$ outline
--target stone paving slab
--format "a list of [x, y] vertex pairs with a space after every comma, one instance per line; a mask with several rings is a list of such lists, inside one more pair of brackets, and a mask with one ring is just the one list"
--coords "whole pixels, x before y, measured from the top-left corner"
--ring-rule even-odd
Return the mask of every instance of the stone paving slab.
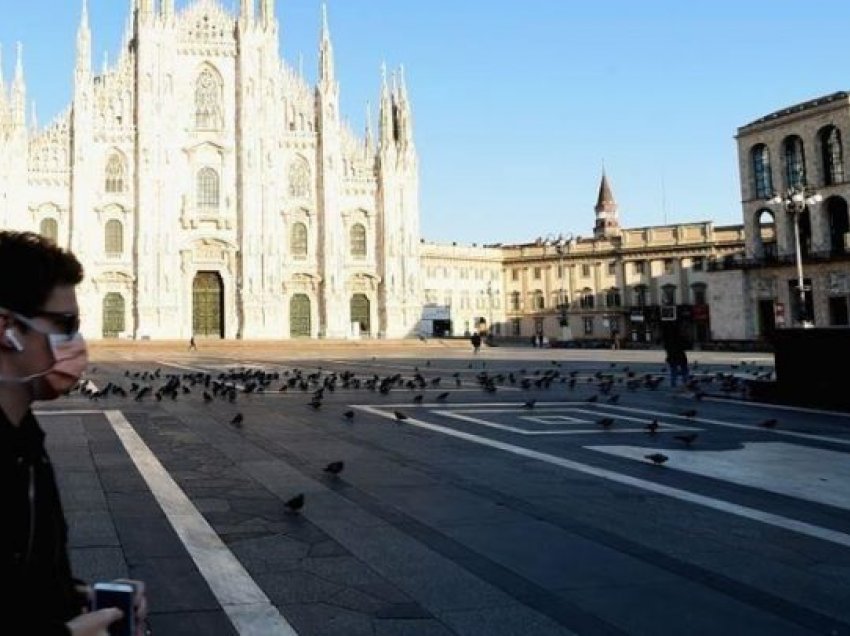
[[146, 581], [150, 606], [150, 626], [157, 636], [235, 635], [235, 631], [176, 535], [103, 416], [63, 416], [40, 416], [41, 423], [47, 434], [47, 445], [55, 468], [69, 527], [69, 550], [74, 574], [89, 583], [126, 577]]

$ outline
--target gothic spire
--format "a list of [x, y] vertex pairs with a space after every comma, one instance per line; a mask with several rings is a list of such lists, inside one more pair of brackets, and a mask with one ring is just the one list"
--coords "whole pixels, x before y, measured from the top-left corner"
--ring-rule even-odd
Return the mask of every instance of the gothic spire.
[[367, 101], [366, 108], [365, 142], [365, 151], [367, 158], [373, 154], [374, 150], [374, 142], [372, 126], [372, 112], [371, 103]]
[[26, 113], [26, 89], [24, 81], [23, 60], [23, 43], [17, 42], [17, 56], [14, 80], [12, 86], [12, 98], [13, 120], [15, 125], [21, 128], [25, 127]]
[[173, 17], [174, 13], [174, 0], [162, 0], [161, 9], [161, 14], [165, 20], [169, 20]]
[[394, 143], [396, 137], [393, 99], [390, 93], [387, 78], [387, 68], [385, 63], [382, 63], [381, 70], [382, 80], [380, 110], [380, 148], [385, 149], [391, 147]]
[[20, 41], [17, 44], [17, 53], [15, 73], [14, 83], [22, 85], [24, 80], [23, 63], [23, 45]]
[[241, 4], [240, 16], [244, 26], [246, 26], [252, 23], [255, 17], [255, 0], [240, 0]]
[[133, 0], [134, 11], [138, 11], [140, 19], [143, 20], [150, 18], [153, 13], [153, 0]]
[[0, 44], [0, 131], [1, 133], [6, 122], [6, 116], [7, 100], [6, 89], [3, 71], [2, 46]]
[[322, 20], [320, 50], [320, 61], [319, 76], [320, 84], [325, 87], [330, 87], [334, 85], [336, 81], [334, 63], [334, 56], [328, 23], [327, 11], [327, 7], [324, 2], [322, 5]]
[[83, 0], [80, 23], [78, 28], [77, 37], [77, 56], [76, 69], [79, 74], [89, 74], [91, 70], [91, 33], [89, 25], [88, 6], [88, 0]]
[[398, 113], [399, 137], [403, 144], [408, 146], [413, 145], [412, 118], [411, 106], [408, 97], [404, 66], [402, 65], [399, 69], [398, 75], [399, 79], [398, 98]]
[[620, 229], [618, 215], [618, 206], [615, 200], [611, 187], [604, 169], [603, 168], [596, 207], [595, 205], [596, 219], [594, 231], [595, 238], [605, 238], [619, 234]]
[[31, 106], [31, 120], [30, 124], [33, 131], [37, 131], [38, 127], [38, 117], [37, 112], [36, 101], [32, 99]]
[[275, 23], [275, 17], [274, 0], [261, 0], [260, 11], [261, 12], [260, 17], [264, 27], [269, 27]]

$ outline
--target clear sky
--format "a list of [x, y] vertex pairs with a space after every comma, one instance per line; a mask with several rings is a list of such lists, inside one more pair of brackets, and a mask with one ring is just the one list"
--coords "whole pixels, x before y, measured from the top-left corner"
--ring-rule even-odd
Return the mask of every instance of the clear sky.
[[[728, 0], [694, 1], [672, 0], [327, 0], [345, 113], [357, 130], [363, 127], [366, 100], [377, 101], [380, 62], [405, 65], [414, 111], [417, 142], [421, 157], [423, 235], [427, 240], [489, 243], [524, 241], [553, 232], [589, 235], [603, 160], [626, 227], [709, 219], [720, 225], [740, 222], [735, 128], [772, 111], [817, 96], [850, 88], [846, 31], [850, 23], [850, 4], [844, 0]], [[13, 72], [14, 42], [23, 40], [28, 95], [36, 100], [41, 124], [56, 115], [70, 99], [75, 35], [82, 0], [0, 0], [0, 31], [7, 82]], [[308, 79], [315, 78], [321, 0], [277, 0], [282, 53], [296, 67], [301, 54]], [[97, 69], [105, 51], [115, 58], [131, 0], [89, 0]], [[220, 0], [225, 7], [237, 7], [237, 0]]]

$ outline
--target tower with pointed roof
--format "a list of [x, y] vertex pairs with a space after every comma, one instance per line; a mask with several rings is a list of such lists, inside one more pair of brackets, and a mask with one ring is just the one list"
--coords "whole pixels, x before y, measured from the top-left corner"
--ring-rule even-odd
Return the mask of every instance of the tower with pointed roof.
[[596, 204], [595, 208], [596, 218], [594, 229], [594, 238], [608, 238], [619, 236], [621, 231], [618, 214], [618, 206], [616, 202], [608, 179], [604, 170], [603, 170]]

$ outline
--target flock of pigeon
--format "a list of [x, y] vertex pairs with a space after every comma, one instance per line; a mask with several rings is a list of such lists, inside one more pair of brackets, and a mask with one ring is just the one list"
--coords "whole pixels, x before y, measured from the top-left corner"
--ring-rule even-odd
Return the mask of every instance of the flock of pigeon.
[[[158, 402], [200, 395], [205, 404], [221, 401], [235, 405], [240, 395], [295, 392], [309, 395], [308, 406], [317, 411], [322, 409], [327, 395], [339, 389], [367, 391], [386, 396], [395, 391], [414, 392], [411, 403], [416, 406], [423, 404], [429, 392], [442, 391], [433, 398], [436, 404], [447, 401], [452, 393], [443, 390], [442, 376], [426, 377], [417, 366], [409, 377], [399, 373], [383, 376], [375, 374], [361, 376], [350, 371], [326, 371], [319, 367], [314, 373], [296, 369], [272, 372], [254, 368], [236, 367], [215, 374], [206, 372], [164, 373], [159, 369], [152, 371], [124, 371], [124, 383], [110, 381], [100, 390], [87, 378], [76, 387], [80, 393], [94, 401], [115, 397], [141, 402], [149, 398]], [[597, 371], [584, 377], [578, 370], [564, 370], [562, 362], [552, 361], [549, 369], [489, 372], [483, 362], [481, 371], [475, 372], [471, 363], [466, 373], [454, 372], [450, 383], [459, 388], [470, 379], [485, 393], [492, 394], [507, 386], [526, 391], [547, 390], [558, 384], [571, 393], [583, 385], [597, 391], [584, 400], [589, 404], [603, 400], [610, 404], [617, 404], [623, 391], [657, 390], [666, 377], [663, 369], [658, 373], [633, 371], [629, 366], [619, 367], [612, 362], [607, 371]], [[773, 371], [745, 364], [732, 366], [730, 372], [701, 373], [693, 376], [686, 387], [696, 400], [701, 400], [710, 386], [728, 395], [746, 393], [745, 377], [766, 379]], [[306, 496], [299, 494], [283, 504], [287, 510], [297, 514], [304, 506]], [[324, 468], [324, 472], [335, 479], [345, 468], [344, 461], [333, 461]], [[672, 437], [689, 448], [698, 440], [698, 433], [692, 432]], [[655, 465], [664, 465], [670, 458], [657, 452], [644, 457]], [[235, 414], [229, 423], [236, 430], [242, 430], [246, 421], [242, 412]], [[617, 421], [611, 417], [601, 417], [596, 423], [604, 430], [611, 430]], [[662, 425], [655, 418], [645, 427], [648, 435], [657, 436]], [[406, 413], [397, 409], [393, 414], [398, 424], [410, 419]], [[678, 415], [690, 419], [697, 416], [697, 409], [685, 409]], [[349, 422], [355, 419], [354, 410], [345, 410], [340, 417]], [[774, 428], [779, 424], [775, 418], [761, 422], [763, 428]], [[529, 398], [522, 406], [526, 409], [534, 409], [538, 400]], [[700, 365], [693, 364], [695, 372]]]

